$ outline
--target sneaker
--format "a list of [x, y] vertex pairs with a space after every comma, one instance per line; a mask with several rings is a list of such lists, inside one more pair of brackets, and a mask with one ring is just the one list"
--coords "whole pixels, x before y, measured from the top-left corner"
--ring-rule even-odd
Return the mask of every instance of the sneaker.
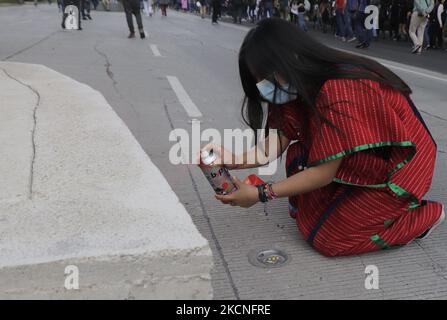
[[146, 37], [145, 32], [144, 31], [140, 31], [140, 38], [143, 39]]
[[130, 39], [131, 38], [135, 38], [135, 33], [131, 32], [128, 37]]
[[445, 221], [446, 215], [445, 216], [444, 206], [442, 206], [442, 210], [440, 218], [436, 221], [434, 225], [428, 229], [423, 233], [417, 237], [416, 236], [416, 240], [422, 240], [428, 238], [429, 236], [433, 231], [435, 229], [441, 224]]
[[341, 40], [342, 42], [346, 42], [347, 41], [345, 37], [342, 37]]
[[361, 43], [357, 45], [356, 44], [356, 48], [360, 49], [364, 49], [369, 47], [369, 43], [367, 42], [363, 42]]
[[355, 36], [353, 36], [353, 37], [347, 40], [348, 43], [349, 41], [349, 43], [354, 41], [357, 40]]
[[412, 52], [414, 54], [418, 53], [418, 51], [420, 52], [422, 47], [421, 45], [417, 45], [413, 47]]

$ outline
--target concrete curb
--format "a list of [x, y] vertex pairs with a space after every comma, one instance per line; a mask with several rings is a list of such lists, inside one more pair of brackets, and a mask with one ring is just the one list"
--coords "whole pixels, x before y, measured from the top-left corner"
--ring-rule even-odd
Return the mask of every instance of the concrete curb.
[[[212, 297], [210, 273], [212, 265], [212, 254], [207, 242], [198, 232], [187, 212], [162, 175], [142, 149], [123, 122], [116, 114], [101, 94], [89, 87], [43, 66], [0, 62], [0, 147], [0, 176], [3, 182], [0, 191], [0, 299], [95, 298], [204, 299]], [[76, 265], [79, 270], [79, 290], [67, 290], [64, 286], [65, 276], [64, 272], [67, 265]]]

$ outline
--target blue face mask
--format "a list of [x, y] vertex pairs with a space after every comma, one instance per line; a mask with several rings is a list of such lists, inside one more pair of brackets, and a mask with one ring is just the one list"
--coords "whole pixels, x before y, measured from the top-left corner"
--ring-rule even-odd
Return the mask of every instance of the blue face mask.
[[[262, 97], [268, 101], [275, 104], [284, 104], [294, 100], [297, 98], [297, 95], [288, 92], [292, 91], [289, 84], [283, 85], [276, 90], [276, 97], [275, 94], [275, 84], [265, 79], [256, 84], [257, 87]], [[275, 95], [275, 100], [274, 98]]]

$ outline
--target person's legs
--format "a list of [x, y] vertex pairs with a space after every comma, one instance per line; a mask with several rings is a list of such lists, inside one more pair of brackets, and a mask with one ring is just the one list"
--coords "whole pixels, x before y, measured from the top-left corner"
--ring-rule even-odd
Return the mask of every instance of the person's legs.
[[132, 10], [131, 6], [130, 5], [129, 0], [124, 0], [123, 2], [124, 12], [125, 10], [126, 19], [130, 33], [129, 37], [130, 37], [134, 36], [135, 32], [133, 23]]
[[292, 24], [294, 21], [293, 20], [293, 16], [294, 16], [292, 12], [289, 12], [289, 20]]
[[214, 1], [212, 5], [212, 23], [217, 23], [219, 9], [218, 6], [217, 1]]
[[436, 46], [436, 42], [437, 38], [436, 36], [437, 32], [436, 27], [436, 23], [431, 23], [428, 28], [429, 38], [429, 44], [431, 48], [435, 48]]
[[437, 44], [440, 49], [443, 49], [443, 41], [444, 43], [443, 34], [443, 28], [440, 26], [438, 26], [436, 34], [437, 36]]
[[345, 28], [344, 33], [346, 38], [348, 39], [352, 39], [354, 35], [352, 28], [351, 14], [346, 10], [344, 11], [343, 17], [344, 21], [343, 22]]
[[265, 17], [267, 18], [271, 18], [272, 16], [272, 3], [269, 2], [265, 4]]
[[148, 2], [147, 0], [143, 0], [144, 11], [147, 17], [148, 15], [149, 17], [149, 7]]
[[83, 0], [77, 0], [75, 3], [78, 8], [78, 30], [82, 30], [81, 23], [81, 13], [83, 9], [84, 5], [83, 4]]
[[427, 19], [425, 19], [425, 24], [423, 30], [423, 39], [422, 37], [423, 48], [425, 49], [429, 47], [429, 28]]
[[65, 14], [65, 9], [64, 0], [60, 0], [60, 7], [62, 14], [62, 21], [61, 26], [64, 30], [65, 28], [65, 20], [67, 16], [66, 12]]
[[304, 13], [300, 13], [301, 19], [301, 28], [305, 31], [307, 32], [308, 31], [306, 22], [305, 18], [305, 14]]
[[410, 24], [409, 29], [409, 34], [415, 48], [421, 46], [422, 46], [423, 28], [420, 33], [421, 34], [421, 38], [420, 39], [416, 33], [420, 27], [422, 21], [421, 20], [418, 16], [417, 12], [413, 12], [411, 16]]
[[[317, 230], [313, 238], [304, 233], [304, 235], [317, 251], [327, 256], [341, 256], [356, 255], [386, 249], [398, 248], [408, 244], [417, 239], [427, 235], [434, 226], [442, 222], [442, 213], [443, 207], [440, 203], [423, 200], [421, 206], [414, 209], [408, 210], [408, 201], [401, 199], [390, 199], [391, 195], [380, 191], [363, 188], [351, 189], [350, 194], [346, 187], [339, 187], [344, 189], [337, 190], [339, 202], [333, 201], [325, 212], [327, 217], [322, 224], [317, 225]], [[302, 210], [301, 215], [305, 212], [300, 203], [292, 203], [293, 206]], [[301, 222], [297, 218], [298, 226]]]
[[243, 5], [242, 4], [239, 8], [238, 13], [238, 21], [241, 25], [242, 21], [242, 19], [244, 16], [244, 9], [245, 9], [247, 8]]
[[354, 22], [354, 28], [356, 36], [360, 43], [362, 43], [365, 41], [363, 31], [362, 19], [361, 18], [359, 13], [356, 17], [355, 15], [353, 22]]
[[143, 38], [145, 37], [144, 32], [142, 20], [140, 7], [138, 2], [138, 5], [134, 5], [133, 8], [132, 12], [135, 16], [138, 28], [138, 29], [140, 33], [141, 38]]
[[344, 18], [343, 11], [339, 9], [337, 9], [336, 12], [336, 16], [337, 34], [341, 37], [346, 37], [345, 31], [346, 29], [344, 23]]

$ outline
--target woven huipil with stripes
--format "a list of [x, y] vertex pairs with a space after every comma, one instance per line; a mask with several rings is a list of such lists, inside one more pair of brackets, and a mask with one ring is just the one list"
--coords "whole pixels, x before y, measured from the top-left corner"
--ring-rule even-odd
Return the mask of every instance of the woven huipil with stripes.
[[[422, 199], [431, 186], [436, 156], [436, 146], [419, 113], [410, 100], [398, 91], [370, 80], [337, 79], [326, 81], [317, 98], [316, 106], [319, 112], [337, 128], [320, 121], [313, 115], [304, 118], [304, 110], [297, 101], [279, 106], [269, 105], [268, 127], [278, 129], [292, 141], [287, 150], [286, 165], [287, 177], [309, 168], [342, 157], [342, 162], [331, 184], [305, 194], [289, 197], [289, 213], [296, 221], [299, 229], [306, 240], [323, 255], [332, 256], [358, 254], [407, 244], [432, 226], [440, 217], [442, 206], [438, 203]], [[306, 126], [303, 122], [305, 118], [309, 121]]]

